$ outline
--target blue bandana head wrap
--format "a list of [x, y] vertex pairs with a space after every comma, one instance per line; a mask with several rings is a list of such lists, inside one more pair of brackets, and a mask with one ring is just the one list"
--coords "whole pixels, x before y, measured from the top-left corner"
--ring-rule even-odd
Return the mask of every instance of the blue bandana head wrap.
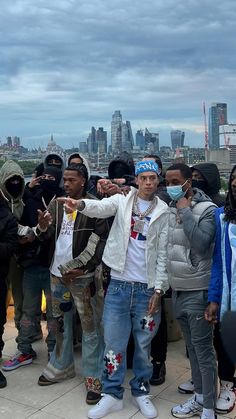
[[155, 161], [151, 160], [147, 160], [143, 161], [140, 161], [136, 163], [135, 168], [135, 175], [137, 176], [142, 173], [147, 172], [155, 172], [159, 177], [159, 168], [158, 164]]

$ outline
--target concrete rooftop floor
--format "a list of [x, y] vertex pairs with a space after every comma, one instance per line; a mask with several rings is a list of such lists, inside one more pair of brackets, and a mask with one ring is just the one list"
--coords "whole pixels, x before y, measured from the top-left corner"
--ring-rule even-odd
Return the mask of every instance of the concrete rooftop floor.
[[[8, 384], [6, 388], [0, 390], [0, 419], [84, 419], [89, 408], [85, 402], [86, 393], [82, 378], [80, 374], [81, 348], [75, 349], [75, 361], [77, 374], [75, 378], [47, 387], [42, 387], [38, 386], [37, 381], [47, 361], [47, 350], [45, 342], [43, 340], [33, 344], [33, 348], [37, 353], [37, 358], [32, 364], [18, 368], [19, 369], [4, 374], [6, 375]], [[153, 401], [158, 410], [158, 417], [161, 419], [173, 418], [170, 412], [172, 407], [176, 404], [186, 401], [188, 396], [179, 394], [177, 390], [178, 384], [187, 380], [190, 376], [189, 362], [185, 355], [185, 348], [183, 340], [169, 343], [168, 348], [166, 382], [160, 386], [151, 387], [151, 393], [153, 397]], [[132, 375], [132, 371], [128, 370], [126, 379], [124, 385], [126, 389], [124, 399], [124, 410], [107, 416], [108, 419], [142, 419], [143, 417], [136, 407], [132, 403], [128, 382]], [[12, 317], [12, 308], [10, 307], [8, 315], [9, 319], [6, 326], [4, 336], [5, 344], [2, 360], [6, 360], [16, 352], [16, 331]], [[218, 416], [218, 419], [223, 418], [236, 418], [236, 409], [226, 416]], [[42, 321], [44, 334], [46, 334], [46, 324]]]

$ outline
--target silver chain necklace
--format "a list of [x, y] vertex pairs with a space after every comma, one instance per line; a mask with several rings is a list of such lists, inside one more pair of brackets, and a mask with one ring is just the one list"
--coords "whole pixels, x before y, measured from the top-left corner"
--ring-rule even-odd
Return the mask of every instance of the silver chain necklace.
[[154, 196], [154, 198], [150, 203], [150, 204], [147, 209], [143, 212], [141, 212], [138, 203], [138, 193], [135, 194], [133, 205], [133, 213], [139, 217], [139, 219], [134, 221], [133, 231], [139, 233], [143, 233], [145, 223], [144, 218], [151, 213], [156, 205], [156, 200]]

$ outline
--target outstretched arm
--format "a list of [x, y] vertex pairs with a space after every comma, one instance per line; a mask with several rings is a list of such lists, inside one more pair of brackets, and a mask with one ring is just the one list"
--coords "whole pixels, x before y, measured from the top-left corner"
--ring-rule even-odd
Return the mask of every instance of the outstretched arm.
[[76, 199], [61, 197], [63, 198], [57, 198], [57, 201], [63, 203], [66, 212], [71, 213], [77, 210], [81, 212], [85, 215], [91, 218], [107, 218], [115, 215], [119, 205], [120, 199], [125, 199], [124, 195], [116, 195], [108, 198], [105, 198], [101, 200], [87, 199], [74, 200]]

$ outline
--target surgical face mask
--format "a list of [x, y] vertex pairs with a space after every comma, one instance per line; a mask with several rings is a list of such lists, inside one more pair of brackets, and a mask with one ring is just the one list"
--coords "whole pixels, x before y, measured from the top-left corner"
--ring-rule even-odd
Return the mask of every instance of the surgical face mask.
[[173, 201], [177, 201], [184, 197], [187, 191], [183, 191], [183, 187], [186, 183], [188, 181], [185, 181], [183, 185], [167, 186], [167, 192], [170, 197]]

